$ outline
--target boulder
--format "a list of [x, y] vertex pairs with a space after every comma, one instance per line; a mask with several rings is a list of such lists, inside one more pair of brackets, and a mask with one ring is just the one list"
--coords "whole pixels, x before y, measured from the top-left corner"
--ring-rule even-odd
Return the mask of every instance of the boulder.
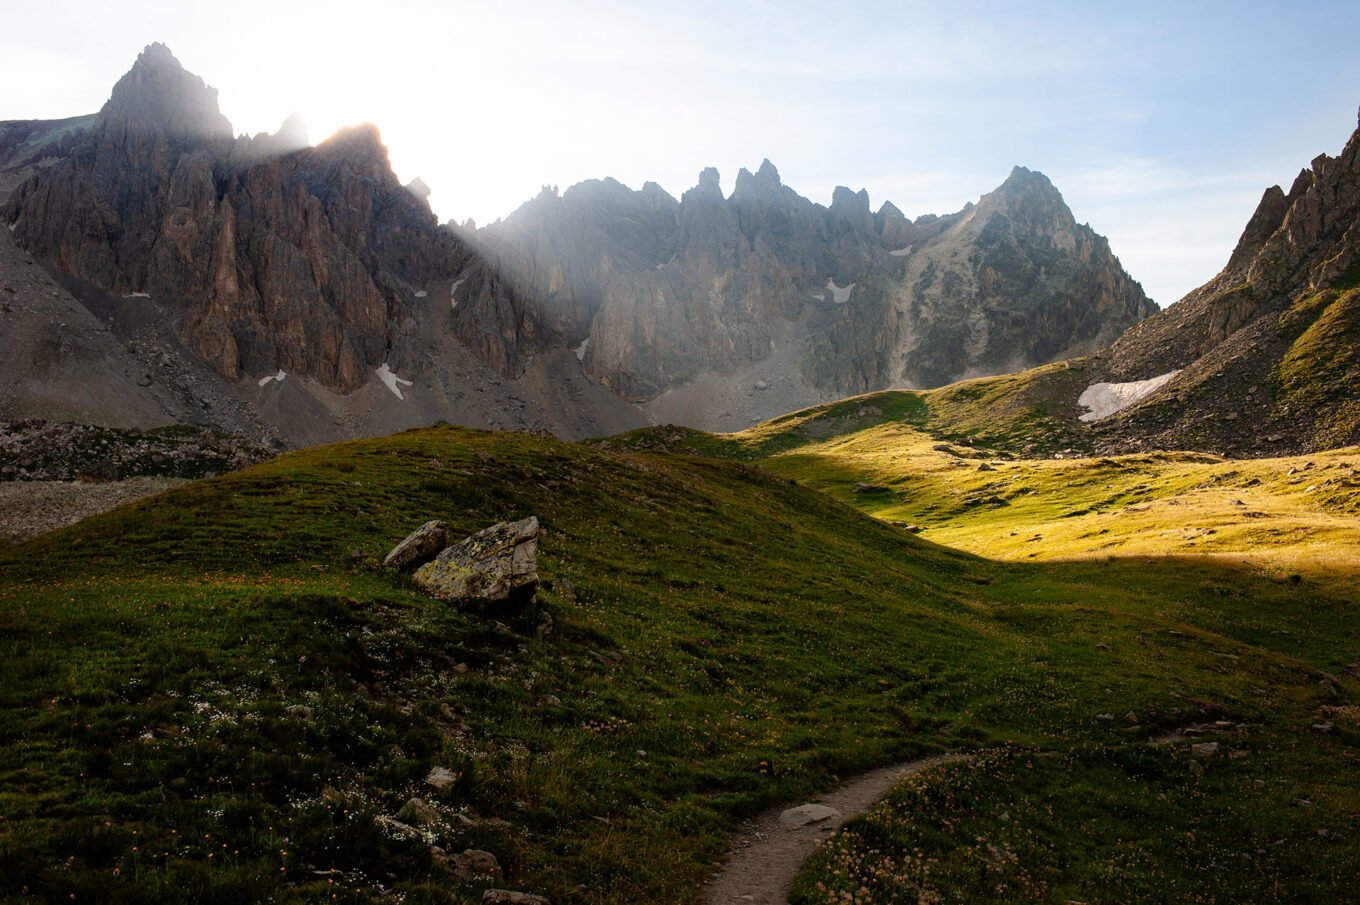
[[532, 516], [521, 521], [498, 523], [444, 550], [433, 560], [420, 567], [414, 575], [414, 581], [434, 598], [450, 602], [480, 601], [497, 602], [513, 599], [532, 599], [537, 587], [538, 577], [536, 566], [539, 525], [537, 518]]
[[448, 868], [457, 879], [467, 882], [497, 878], [501, 876], [501, 868], [494, 854], [481, 850], [469, 849], [460, 854], [450, 854], [441, 849], [435, 848], [432, 852], [438, 861]]
[[448, 544], [448, 533], [446, 525], [442, 521], [432, 520], [425, 523], [410, 534], [388, 553], [383, 562], [385, 566], [393, 567], [402, 569], [421, 565], [435, 558]]
[[887, 492], [889, 488], [884, 486], [866, 482], [857, 482], [852, 492], [859, 493], [880, 493]]

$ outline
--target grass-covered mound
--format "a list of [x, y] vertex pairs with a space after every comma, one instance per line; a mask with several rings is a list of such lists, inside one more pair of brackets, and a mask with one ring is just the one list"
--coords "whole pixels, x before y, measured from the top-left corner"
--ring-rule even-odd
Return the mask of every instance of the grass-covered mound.
[[[1318, 816], [1360, 812], [1351, 761], [1358, 738], [1340, 713], [1330, 734], [1310, 731], [1353, 686], [1347, 676], [1320, 686], [1317, 669], [1339, 671], [1360, 628], [1351, 598], [1307, 582], [1274, 582], [1224, 563], [1104, 562], [1007, 566], [942, 549], [779, 476], [746, 465], [658, 453], [612, 452], [538, 438], [440, 428], [298, 452], [116, 511], [0, 554], [0, 898], [118, 901], [371, 901], [394, 889], [407, 902], [476, 901], [485, 883], [460, 881], [432, 848], [490, 850], [505, 872], [498, 884], [547, 894], [559, 902], [692, 901], [738, 817], [771, 802], [799, 798], [858, 768], [932, 751], [1017, 744], [1048, 752], [1085, 751], [1097, 770], [1122, 769], [1121, 754], [1190, 721], [1228, 722], [1245, 757], [1215, 761], [1213, 770], [1247, 783], [1268, 771], [1273, 795], [1311, 798], [1314, 808], [1281, 809], [1269, 823], [1306, 876], [1280, 876], [1286, 888], [1312, 888], [1355, 859], [1353, 848], [1313, 852]], [[542, 520], [539, 604], [516, 613], [458, 608], [431, 601], [378, 563], [389, 547], [426, 518], [443, 518], [456, 536], [527, 514]], [[1107, 833], [1179, 813], [1150, 786], [1137, 811], [1108, 813]], [[434, 766], [457, 777], [440, 791], [424, 782]], [[1069, 863], [1095, 857], [1085, 844], [1062, 850]], [[1225, 826], [1260, 815], [1224, 806]], [[1201, 857], [1204, 883], [1226, 868]], [[1186, 839], [1186, 858], [1211, 854]], [[1037, 808], [1045, 791], [1019, 792]], [[416, 838], [392, 822], [420, 825]]]

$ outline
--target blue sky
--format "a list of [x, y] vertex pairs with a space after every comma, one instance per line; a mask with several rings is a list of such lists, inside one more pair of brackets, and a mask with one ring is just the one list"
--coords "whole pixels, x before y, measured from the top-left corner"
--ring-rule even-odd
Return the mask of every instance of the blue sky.
[[543, 186], [611, 175], [636, 188], [650, 178], [677, 195], [695, 182], [700, 168], [717, 165], [729, 191], [738, 169], [771, 158], [789, 186], [824, 204], [837, 184], [868, 189], [875, 207], [889, 199], [910, 216], [954, 210], [1000, 183], [1016, 163], [1047, 173], [1080, 219], [1106, 235], [1128, 270], [1164, 306], [1219, 270], [1266, 185], [1289, 182], [1318, 152], [1336, 153], [1355, 127], [1360, 83], [1360, 2], [1230, 3], [963, 3], [575, 2], [528, 0], [300, 4], [246, 0], [227, 6], [184, 2], [48, 0], [9, 8], [0, 47], [11, 80], [0, 102], [0, 118], [58, 117], [96, 110], [145, 43], [158, 39], [220, 91], [221, 108], [241, 133], [273, 130], [294, 109], [304, 114], [316, 141], [344, 123], [377, 122], [401, 177], [424, 177], [440, 217], [486, 221], [507, 214]]

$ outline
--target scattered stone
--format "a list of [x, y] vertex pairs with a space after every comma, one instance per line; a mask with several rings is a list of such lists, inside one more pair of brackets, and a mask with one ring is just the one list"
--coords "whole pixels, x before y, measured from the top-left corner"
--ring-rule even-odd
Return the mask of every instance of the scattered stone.
[[1204, 758], [1214, 757], [1218, 752], [1221, 745], [1217, 742], [1205, 742], [1192, 745], [1191, 752], [1195, 757]]
[[375, 820], [376, 824], [394, 838], [405, 840], [416, 840], [423, 839], [422, 833], [415, 828], [394, 818], [384, 815], [379, 815]]
[[1111, 647], [1108, 643], [1102, 642], [1098, 642], [1095, 646], [1097, 650], [1104, 651], [1110, 651]]
[[856, 482], [853, 492], [858, 493], [879, 493], [886, 492], [890, 489], [885, 486], [864, 482]]
[[498, 889], [489, 889], [483, 894], [482, 905], [551, 905], [551, 901], [545, 897], [522, 892]]
[[779, 818], [780, 824], [787, 827], [802, 827], [841, 817], [841, 813], [835, 809], [825, 805], [815, 804], [806, 804], [788, 809], [782, 812]]
[[1132, 711], [1126, 713], [1125, 718], [1129, 723], [1137, 723], [1138, 721], [1136, 714]]
[[448, 869], [457, 879], [467, 882], [491, 879], [499, 879], [501, 875], [501, 868], [495, 856], [489, 852], [469, 848], [460, 854], [451, 854], [437, 847], [431, 847], [431, 852], [439, 863]]
[[428, 827], [439, 822], [442, 816], [441, 811], [434, 805], [419, 798], [410, 798], [397, 814], [397, 819], [407, 824], [418, 827]]
[[444, 521], [432, 520], [426, 522], [406, 537], [389, 552], [383, 562], [384, 566], [393, 567], [401, 569], [423, 565], [436, 557], [448, 544], [448, 531]]
[[1327, 734], [1333, 732], [1334, 728], [1333, 722], [1329, 721], [1323, 721], [1325, 722], [1316, 723], [1311, 726], [1312, 730], [1320, 733]]
[[293, 716], [306, 720], [311, 720], [314, 716], [314, 711], [312, 707], [300, 704], [289, 705], [285, 708], [286, 712]]
[[496, 602], [514, 599], [533, 600], [539, 579], [536, 566], [539, 529], [538, 518], [532, 516], [519, 521], [498, 523], [444, 550], [432, 561], [420, 566], [413, 580], [435, 598], [454, 603], [472, 600]]
[[1112, 721], [1116, 718], [1113, 713], [1102, 713], [1096, 715], [1095, 719], [1099, 720], [1108, 721]]
[[436, 766], [431, 769], [425, 778], [425, 783], [441, 791], [451, 786], [458, 781], [461, 775], [440, 766]]
[[560, 706], [561, 702], [557, 696], [550, 694], [548, 694], [539, 699], [538, 706], [543, 707], [555, 707]]
[[553, 591], [564, 600], [571, 603], [577, 602], [577, 594], [573, 584], [567, 578], [561, 578], [556, 580], [553, 584]]

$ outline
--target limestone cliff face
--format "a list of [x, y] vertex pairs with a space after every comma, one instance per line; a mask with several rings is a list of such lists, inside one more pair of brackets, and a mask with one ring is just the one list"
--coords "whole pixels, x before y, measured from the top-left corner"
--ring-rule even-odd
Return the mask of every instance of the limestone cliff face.
[[[16, 188], [0, 212], [22, 246], [99, 287], [122, 294], [148, 293], [175, 313], [177, 333], [192, 352], [229, 380], [283, 371], [312, 378], [345, 393], [365, 383], [380, 364], [406, 365], [418, 291], [427, 283], [467, 270], [469, 286], [496, 304], [510, 304], [486, 276], [475, 253], [452, 233], [439, 227], [425, 200], [397, 183], [376, 128], [368, 125], [346, 130], [315, 148], [306, 147], [303, 126], [292, 118], [277, 135], [237, 139], [217, 109], [216, 92], [184, 69], [163, 46], [151, 45], [115, 87], [109, 101], [86, 130], [73, 136], [66, 154]], [[480, 351], [494, 361], [494, 342]]]
[[611, 180], [583, 183], [561, 195], [549, 190], [502, 222], [477, 234], [484, 249], [539, 305], [547, 343], [561, 342], [579, 348], [588, 371], [628, 399], [644, 400], [710, 372], [729, 372], [768, 358], [777, 348], [794, 348], [804, 380], [828, 396], [894, 385], [934, 386], [968, 375], [1010, 370], [1097, 348], [1155, 310], [1100, 237], [1075, 221], [1060, 196], [1044, 176], [1018, 168], [1001, 188], [957, 214], [909, 220], [891, 203], [871, 212], [867, 193], [836, 188], [830, 207], [818, 206], [786, 186], [767, 160], [756, 172], [740, 171], [731, 197], [724, 197], [711, 168], [678, 202], [652, 183], [637, 193]]

